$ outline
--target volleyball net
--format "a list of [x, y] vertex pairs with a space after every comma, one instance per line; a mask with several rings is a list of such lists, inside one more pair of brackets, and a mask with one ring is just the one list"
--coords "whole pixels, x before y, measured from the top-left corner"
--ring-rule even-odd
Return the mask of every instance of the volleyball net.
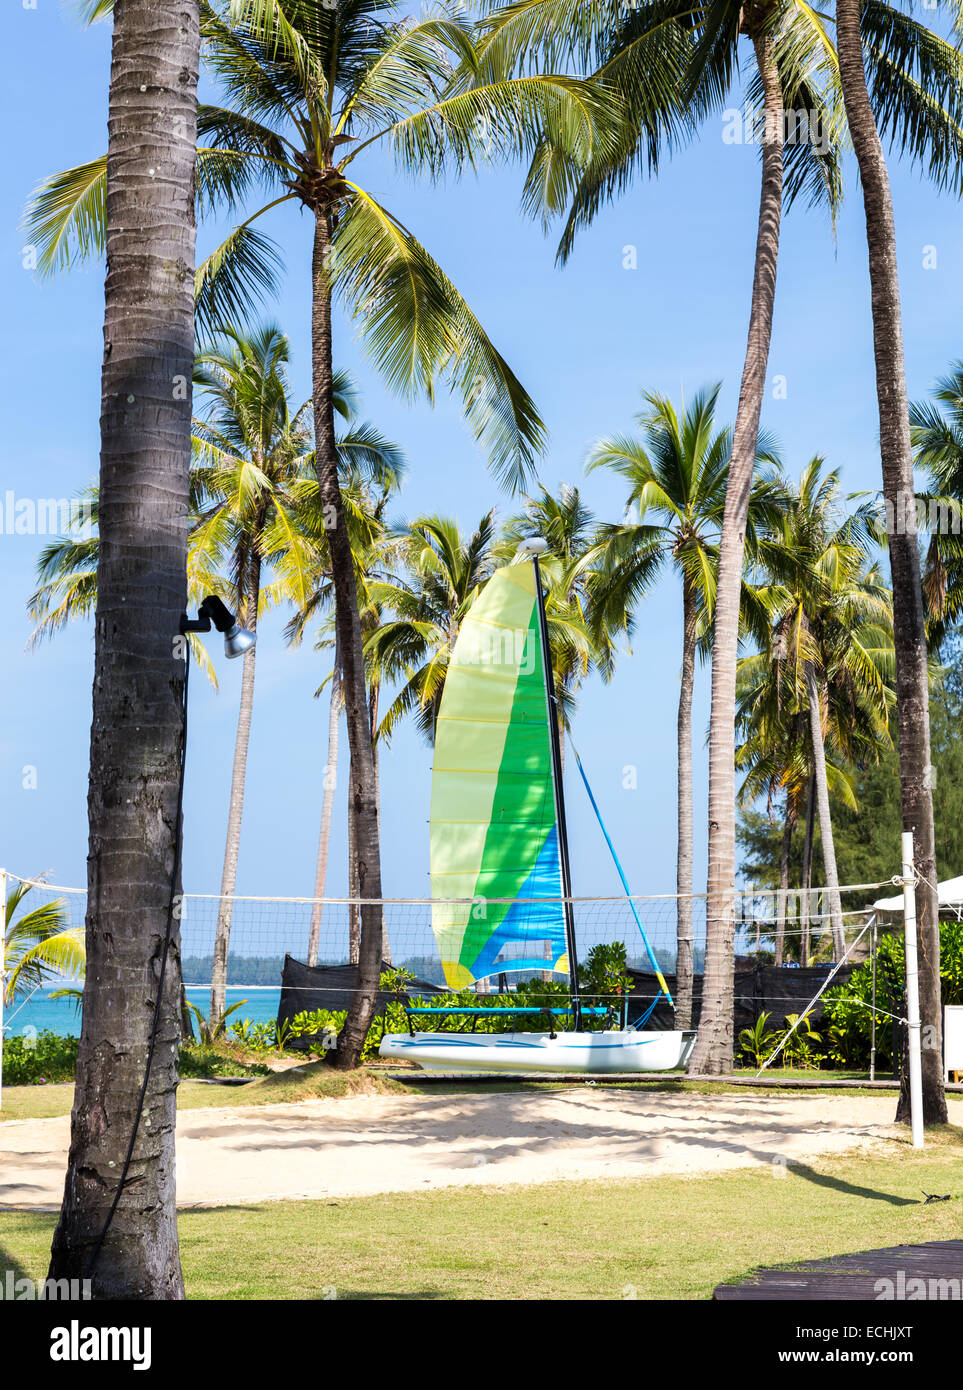
[[[278, 988], [285, 955], [311, 965], [340, 966], [356, 961], [361, 903], [345, 899], [239, 895], [227, 899], [214, 895], [185, 893], [178, 904], [183, 974], [186, 985], [209, 984], [218, 929], [229, 922], [227, 985], [246, 988]], [[735, 955], [771, 962], [779, 952], [783, 964], [829, 965], [847, 951], [852, 959], [864, 958], [868, 951], [866, 928], [875, 898], [899, 879], [842, 886], [838, 903], [827, 888], [787, 891], [741, 884], [735, 892]], [[623, 945], [628, 968], [648, 971], [651, 966], [639, 928], [640, 924], [663, 974], [675, 974], [679, 940], [691, 941], [694, 972], [703, 972], [708, 901], [705, 894], [571, 898], [580, 960], [584, 962], [595, 946]], [[432, 924], [432, 901], [428, 899], [381, 899], [385, 962], [436, 986], [445, 982]], [[64, 930], [83, 928], [87, 906], [87, 890], [18, 876], [6, 870], [7, 895], [22, 891], [13, 923], [42, 908], [55, 909]], [[532, 970], [513, 971], [511, 959], [532, 958], [530, 944], [506, 945], [496, 965], [510, 986]]]

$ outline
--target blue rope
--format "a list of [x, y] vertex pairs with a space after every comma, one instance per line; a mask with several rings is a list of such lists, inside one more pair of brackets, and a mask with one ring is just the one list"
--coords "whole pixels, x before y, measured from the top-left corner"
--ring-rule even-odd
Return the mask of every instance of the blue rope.
[[[635, 1023], [631, 1025], [631, 1031], [635, 1031], [641, 1029], [647, 1023], [654, 1012], [662, 996], [662, 990], [657, 994], [645, 1012]], [[670, 1004], [672, 999], [668, 995]]]
[[[651, 948], [633, 899], [626, 877], [594, 796], [578, 753], [570, 736], [569, 741], [586, 791], [618, 873], [652, 967], [657, 976], [661, 979], [662, 972]], [[670, 1004], [674, 1009], [674, 1002], [667, 987], [660, 986], [660, 991], [647, 1013], [632, 1027], [637, 1028], [650, 1017], [663, 993]]]

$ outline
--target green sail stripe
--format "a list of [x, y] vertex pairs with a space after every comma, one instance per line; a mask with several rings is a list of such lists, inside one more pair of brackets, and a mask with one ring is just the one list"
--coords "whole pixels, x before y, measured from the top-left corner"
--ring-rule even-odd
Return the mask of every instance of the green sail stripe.
[[[431, 803], [431, 896], [473, 898], [478, 894], [503, 761], [535, 609], [534, 578], [530, 567], [522, 564], [497, 571], [463, 621], [451, 656], [437, 725]], [[466, 932], [471, 922], [473, 939], [490, 936], [492, 924], [472, 921], [472, 904], [433, 906], [432, 922], [443, 963], [461, 963]]]
[[[516, 899], [556, 822], [540, 635], [533, 607], [532, 625], [528, 633], [504, 746], [476, 892], [488, 898]], [[493, 902], [488, 905], [485, 920], [468, 922], [459, 959], [467, 969], [511, 909], [511, 902]]]

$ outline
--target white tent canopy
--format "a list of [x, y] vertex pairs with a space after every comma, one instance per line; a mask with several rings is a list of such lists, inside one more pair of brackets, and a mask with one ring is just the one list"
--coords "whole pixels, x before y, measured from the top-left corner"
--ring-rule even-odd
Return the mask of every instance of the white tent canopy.
[[[940, 907], [950, 907], [963, 910], [963, 876], [958, 876], [942, 882], [938, 884], [938, 899]], [[875, 910], [884, 911], [897, 911], [902, 912], [904, 906], [903, 895], [900, 895], [875, 901], [872, 905]]]

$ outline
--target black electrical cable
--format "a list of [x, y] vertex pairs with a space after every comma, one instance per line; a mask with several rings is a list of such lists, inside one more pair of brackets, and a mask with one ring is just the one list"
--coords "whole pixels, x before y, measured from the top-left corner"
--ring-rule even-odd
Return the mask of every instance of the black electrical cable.
[[187, 639], [182, 703], [183, 729], [178, 784], [174, 847], [174, 862], [171, 877], [166, 929], [161, 959], [159, 980], [143, 1081], [140, 1092], [132, 1131], [122, 1171], [112, 1203], [85, 1270], [85, 1278], [90, 1278], [98, 1260], [127, 1181], [147, 1092], [163, 1002], [167, 962], [173, 933], [175, 905], [181, 868], [183, 807], [188, 724], [188, 695], [190, 660], [190, 640]]

